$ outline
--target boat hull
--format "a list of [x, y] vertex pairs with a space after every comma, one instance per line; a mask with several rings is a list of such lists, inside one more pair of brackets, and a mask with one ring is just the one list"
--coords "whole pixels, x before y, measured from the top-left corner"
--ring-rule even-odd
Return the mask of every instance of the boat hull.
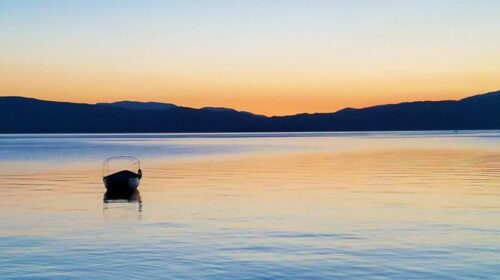
[[140, 183], [140, 179], [138, 174], [128, 171], [122, 171], [103, 177], [103, 181], [106, 188], [108, 192], [115, 193], [132, 193], [136, 191]]

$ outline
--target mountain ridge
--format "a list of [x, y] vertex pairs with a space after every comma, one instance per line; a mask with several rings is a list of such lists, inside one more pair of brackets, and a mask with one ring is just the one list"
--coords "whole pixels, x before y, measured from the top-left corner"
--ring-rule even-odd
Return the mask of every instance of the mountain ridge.
[[142, 102], [125, 100], [123, 101], [119, 101], [108, 103], [97, 103], [94, 105], [111, 106], [118, 107], [127, 109], [140, 110], [156, 110], [169, 109], [174, 108], [180, 106], [170, 103], [151, 102]]
[[199, 109], [179, 106], [170, 103], [123, 101], [93, 104], [47, 101], [34, 98], [14, 96], [0, 97], [0, 133], [39, 133], [144, 132], [248, 132], [321, 131], [416, 130], [500, 129], [500, 91], [493, 91], [456, 100], [430, 101], [418, 101], [379, 105], [361, 108], [346, 108], [330, 113], [306, 113], [284, 116], [275, 116], [269, 117], [222, 107], [204, 107]]

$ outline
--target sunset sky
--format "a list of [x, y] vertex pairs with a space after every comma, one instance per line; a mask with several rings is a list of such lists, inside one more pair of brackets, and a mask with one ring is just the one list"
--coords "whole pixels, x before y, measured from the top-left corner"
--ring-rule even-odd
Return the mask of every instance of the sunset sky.
[[330, 112], [346, 107], [363, 107], [377, 104], [417, 100], [458, 99], [469, 95], [500, 89], [500, 0], [430, 1], [207, 1], [14, 1], [2, 0], [0, 4], [0, 95], [28, 96], [42, 99], [89, 103], [128, 100], [168, 102], [190, 107], [221, 106], [270, 115], [280, 115], [304, 112]]

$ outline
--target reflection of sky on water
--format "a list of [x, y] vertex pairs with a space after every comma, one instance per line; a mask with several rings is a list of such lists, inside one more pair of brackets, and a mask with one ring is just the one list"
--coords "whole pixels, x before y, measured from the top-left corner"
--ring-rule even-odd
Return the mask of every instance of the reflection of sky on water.
[[[11, 157], [0, 160], [0, 206], [0, 275], [23, 278], [97, 278], [102, 279], [163, 277], [174, 279], [343, 279], [347, 278], [414, 279], [494, 279], [499, 274], [500, 244], [500, 140], [498, 132], [432, 133], [368, 133], [314, 134], [272, 137], [247, 137], [197, 136], [193, 138], [151, 135], [17, 136], [0, 136], [0, 155]], [[144, 175], [140, 188], [140, 201], [105, 200], [100, 173], [102, 153], [136, 151], [143, 163]], [[39, 148], [28, 150], [32, 143]]]
[[[467, 131], [458, 133], [451, 131], [449, 132], [346, 132], [324, 133], [248, 133], [213, 134], [93, 134], [19, 135], [0, 135], [0, 161], [43, 161], [51, 159], [62, 161], [89, 160], [101, 160], [109, 156], [122, 155], [132, 155], [143, 158], [162, 158], [186, 156], [217, 155], [263, 152], [286, 152], [299, 149], [358, 150], [389, 148], [399, 147], [404, 148], [410, 147], [417, 141], [421, 147], [427, 145], [431, 147], [445, 146], [448, 139], [452, 139], [456, 145], [466, 148], [478, 148], [478, 143], [482, 143], [482, 148], [495, 148], [500, 134], [494, 131]], [[290, 140], [282, 141], [283, 137]]]

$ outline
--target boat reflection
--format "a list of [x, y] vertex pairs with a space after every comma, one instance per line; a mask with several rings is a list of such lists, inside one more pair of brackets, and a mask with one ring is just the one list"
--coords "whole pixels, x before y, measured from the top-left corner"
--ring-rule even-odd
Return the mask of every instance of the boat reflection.
[[[130, 193], [124, 192], [110, 192], [108, 191], [104, 193], [103, 202], [103, 210], [106, 216], [118, 216], [122, 217], [130, 215], [132, 213], [139, 213], [139, 220], [142, 212], [142, 201], [139, 190], [135, 191]], [[114, 214], [111, 214], [111, 208]]]
[[103, 202], [106, 203], [136, 203], [142, 204], [140, 193], [137, 189], [133, 192], [111, 192], [107, 191], [104, 193]]

